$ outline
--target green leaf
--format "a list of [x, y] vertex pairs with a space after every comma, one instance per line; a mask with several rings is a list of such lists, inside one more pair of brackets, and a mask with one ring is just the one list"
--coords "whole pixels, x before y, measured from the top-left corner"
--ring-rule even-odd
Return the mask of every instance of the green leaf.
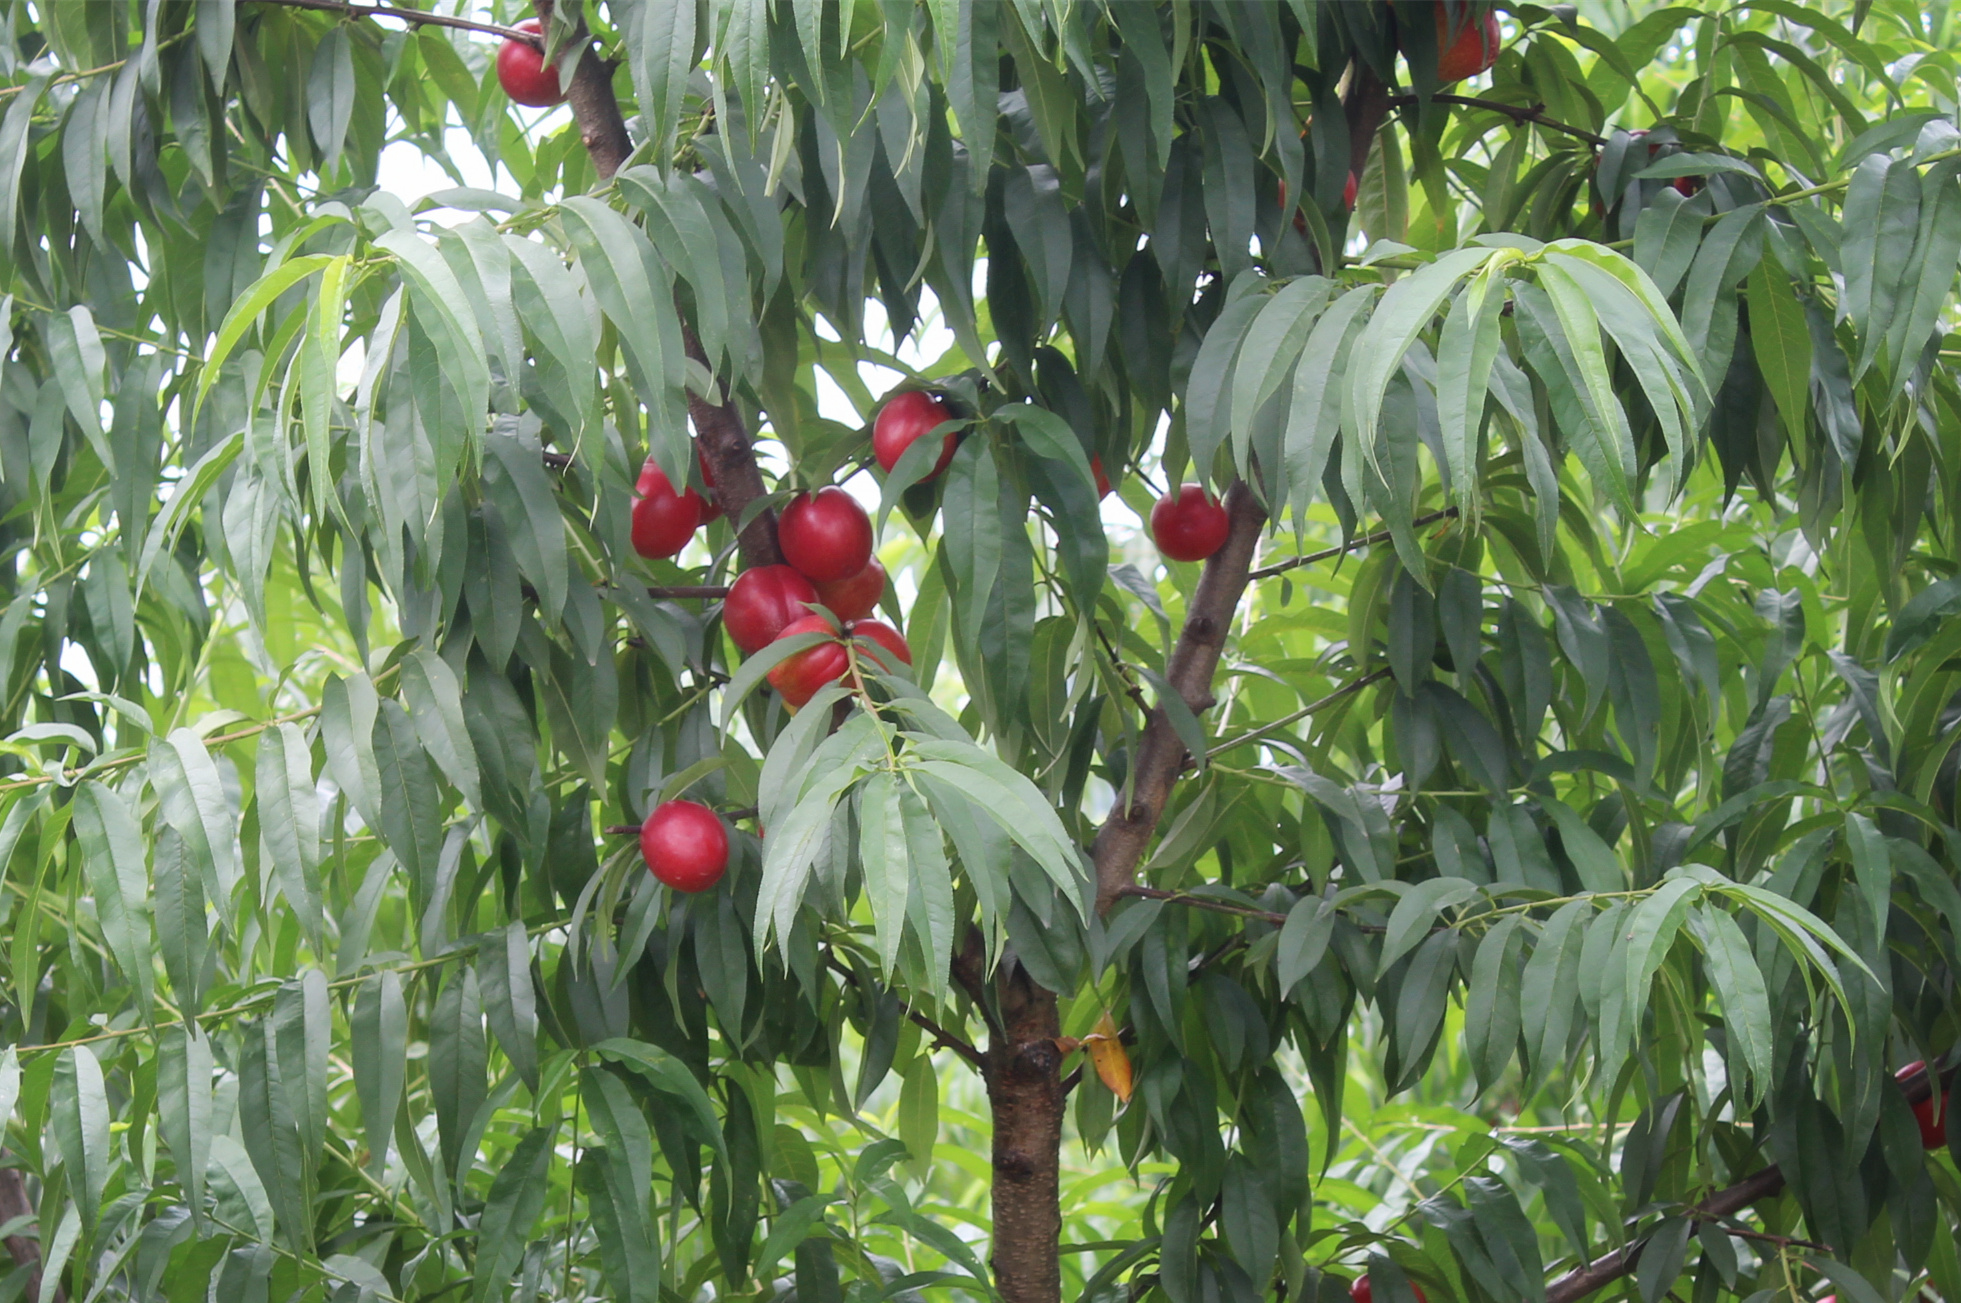
[[502, 929], [486, 934], [479, 943], [477, 959], [478, 979], [489, 1027], [520, 1078], [534, 1093], [539, 1087], [537, 1048], [538, 1020], [536, 996], [531, 981], [531, 956], [528, 932], [521, 920], [514, 920]]
[[141, 831], [122, 796], [98, 781], [88, 780], [77, 785], [73, 799], [74, 825], [97, 915], [106, 942], [124, 976], [136, 989], [139, 1009], [147, 1013], [153, 1001], [152, 931], [148, 876], [145, 867]]
[[[336, 258], [325, 253], [296, 257], [269, 268], [232, 303], [203, 362], [199, 375], [196, 403], [200, 409], [223, 366], [246, 333], [272, 303], [302, 280], [332, 264]], [[4, 157], [5, 124], [0, 124], [0, 157]]]
[[206, 1171], [211, 1162], [213, 1114], [212, 1074], [214, 1065], [211, 1043], [194, 1024], [161, 1031], [158, 1041], [157, 1097], [159, 1110], [159, 1132], [173, 1160], [179, 1185], [197, 1226], [203, 1227]]
[[1479, 884], [1466, 880], [1443, 877], [1430, 879], [1416, 885], [1400, 897], [1389, 918], [1378, 963], [1378, 972], [1385, 971], [1424, 940], [1443, 911], [1475, 898], [1480, 892]]
[[1324, 898], [1308, 895], [1301, 898], [1290, 908], [1280, 933], [1276, 955], [1276, 978], [1279, 990], [1284, 994], [1292, 992], [1301, 980], [1316, 969], [1325, 955], [1334, 930], [1336, 911]]
[[1705, 966], [1722, 1008], [1732, 1060], [1747, 1068], [1749, 1089], [1741, 1098], [1752, 1103], [1762, 1098], [1772, 1082], [1774, 1043], [1771, 1008], [1762, 975], [1745, 936], [1729, 914], [1707, 905], [1696, 905], [1690, 923], [1704, 954]]
[[490, 1186], [478, 1229], [478, 1251], [472, 1281], [473, 1303], [485, 1303], [502, 1298], [523, 1257], [527, 1243], [543, 1209], [549, 1186], [549, 1173], [553, 1157], [554, 1128], [542, 1126], [528, 1131], [517, 1143]]
[[480, 994], [474, 969], [466, 966], [451, 974], [435, 1002], [429, 1018], [427, 1062], [429, 1089], [436, 1116], [445, 1177], [460, 1183], [472, 1156], [464, 1147], [465, 1136], [487, 1096], [487, 1055]]
[[400, 662], [399, 670], [403, 699], [424, 749], [472, 807], [482, 807], [475, 753], [463, 716], [460, 681], [448, 663], [424, 646]]
[[108, 1176], [111, 1151], [110, 1111], [102, 1069], [93, 1052], [85, 1047], [72, 1047], [62, 1052], [56, 1063], [51, 1097], [53, 1130], [85, 1230], [93, 1232]]
[[311, 771], [309, 749], [297, 725], [286, 723], [268, 729], [260, 735], [255, 771], [254, 793], [260, 839], [261, 863], [270, 863], [289, 907], [293, 909], [317, 950], [321, 945], [324, 912], [317, 872], [320, 855], [319, 801]]
[[728, 1150], [708, 1096], [688, 1068], [656, 1046], [629, 1039], [615, 1038], [600, 1042], [592, 1048], [604, 1058], [622, 1065], [644, 1078], [655, 1090], [685, 1105], [698, 1136], [726, 1158]]
[[393, 971], [384, 971], [367, 977], [358, 987], [349, 1019], [353, 1076], [367, 1138], [369, 1168], [378, 1175], [385, 1167], [391, 1133], [394, 1129], [406, 1079], [409, 1028], [408, 1014], [400, 979]]
[[1760, 261], [1750, 274], [1747, 285], [1752, 345], [1757, 364], [1776, 404], [1792, 447], [1802, 447], [1807, 436], [1812, 358], [1811, 340], [1802, 305], [1788, 281], [1768, 259]]
[[1355, 344], [1345, 379], [1343, 427], [1353, 432], [1368, 457], [1373, 461], [1378, 425], [1390, 378], [1401, 366], [1406, 353], [1459, 282], [1504, 251], [1476, 248], [1456, 250], [1398, 280], [1385, 294]]
[[942, 501], [943, 541], [946, 550], [948, 575], [956, 597], [957, 629], [970, 641], [977, 639], [1001, 564], [1003, 548], [998, 500], [1000, 491], [995, 460], [984, 439], [966, 439], [960, 446], [948, 468]]

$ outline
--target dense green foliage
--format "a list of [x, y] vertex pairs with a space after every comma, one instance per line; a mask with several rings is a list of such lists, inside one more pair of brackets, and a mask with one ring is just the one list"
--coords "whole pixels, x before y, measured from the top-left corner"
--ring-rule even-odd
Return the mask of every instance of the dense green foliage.
[[[1541, 1300], [1556, 1272], [1646, 1238], [1627, 1289], [1642, 1299], [1961, 1297], [1961, 1127], [1924, 1153], [1895, 1068], [1954, 1058], [1961, 911], [1961, 395], [1947, 346], [1961, 236], [1961, 70], [1947, 6], [1917, 2], [1508, 5], [1497, 66], [1439, 99], [1431, 4], [1193, 0], [558, 0], [552, 48], [593, 29], [634, 137], [630, 165], [603, 183], [569, 113], [510, 106], [485, 32], [235, 0], [0, 0], [0, 606], [0, 1118], [36, 1216], [8, 1224], [78, 1299], [764, 1299], [991, 1293], [987, 1100], [963, 1055], [1017, 970], [1059, 996], [1064, 1035], [1122, 1027], [1137, 1088], [1127, 1105], [1073, 1052], [1062, 1196], [1064, 1290], [1087, 1299], [1339, 1298], [1364, 1269], [1382, 1303]], [[725, 388], [770, 469], [768, 506], [835, 480], [877, 503], [888, 615], [912, 641], [910, 675], [871, 667], [792, 717], [722, 634], [715, 601], [648, 591], [726, 583], [739, 563], [726, 517], [672, 563], [633, 555], [629, 497], [643, 457], [699, 485], [687, 401]], [[1131, 519], [1183, 479], [1249, 486], [1270, 517], [1209, 704], [1166, 679], [1202, 569], [1160, 561]], [[1133, 781], [1152, 708], [1193, 755], [1131, 892], [1099, 913], [1090, 845]], [[712, 892], [672, 894], [612, 828], [681, 793], [725, 812], [736, 863]], [[951, 467], [870, 467], [871, 377], [899, 373], [947, 393], [966, 433]], [[513, 192], [455, 188], [413, 208], [376, 185], [387, 150], [447, 156], [465, 135]], [[1718, 1222], [1703, 1201], [1774, 1162], [1787, 1183]], [[530, 13], [498, 0], [461, 7], [479, 25]], [[1119, 487], [1099, 511], [1092, 457]]]

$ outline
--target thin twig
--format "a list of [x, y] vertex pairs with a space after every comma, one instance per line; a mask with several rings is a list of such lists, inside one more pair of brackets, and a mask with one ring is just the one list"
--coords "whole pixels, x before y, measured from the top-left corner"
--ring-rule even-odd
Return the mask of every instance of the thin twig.
[[[908, 1007], [906, 1011], [907, 1017], [932, 1037], [936, 1045], [951, 1050], [967, 1061], [975, 1068], [985, 1072], [985, 1058], [975, 1046], [942, 1027], [931, 1018], [915, 1009]], [[826, 965], [854, 986], [858, 985], [858, 975], [839, 961], [834, 953], [826, 950]]]
[[[1446, 93], [1434, 93], [1429, 98], [1435, 102], [1492, 111], [1512, 117], [1515, 121], [1535, 124], [1582, 139], [1596, 147], [1604, 146], [1607, 142], [1605, 138], [1584, 129], [1546, 116], [1544, 103], [1527, 106], [1512, 105], [1484, 98]], [[1389, 102], [1395, 108], [1409, 107], [1418, 101], [1418, 95], [1392, 95]]]
[[648, 596], [657, 599], [718, 599], [727, 597], [730, 590], [729, 585], [680, 585], [678, 586], [651, 586], [646, 589]]
[[[1252, 571], [1248, 577], [1255, 580], [1269, 578], [1299, 567], [1336, 557], [1345, 553], [1391, 540], [1392, 532], [1385, 529], [1350, 541], [1344, 544], [1287, 559]], [[1460, 514], [1458, 508], [1451, 507], [1413, 519], [1409, 524], [1412, 529], [1420, 528], [1447, 518], [1454, 518]]]
[[544, 47], [542, 35], [512, 27], [438, 13], [386, 5], [350, 3], [346, 0], [247, 0], [251, 3], [271, 4], [340, 14], [352, 17], [384, 17], [396, 19], [415, 25], [432, 25], [493, 35], [522, 42], [542, 51]]
[[1236, 737], [1220, 743], [1207, 752], [1207, 759], [1213, 759], [1258, 738], [1272, 733], [1320, 711], [1367, 686], [1388, 676], [1390, 671], [1385, 667], [1366, 674], [1319, 699], [1284, 717], [1256, 727]]

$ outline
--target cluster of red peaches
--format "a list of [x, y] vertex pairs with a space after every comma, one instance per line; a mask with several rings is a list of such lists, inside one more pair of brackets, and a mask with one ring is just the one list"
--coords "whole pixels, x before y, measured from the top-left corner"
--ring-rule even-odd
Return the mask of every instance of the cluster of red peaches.
[[[911, 663], [911, 649], [898, 630], [871, 615], [886, 589], [888, 575], [873, 555], [873, 528], [866, 510], [844, 489], [828, 486], [796, 494], [779, 515], [777, 534], [782, 563], [750, 567], [736, 575], [722, 607], [722, 625], [743, 655], [752, 655], [778, 640], [816, 634], [821, 640], [785, 656], [766, 677], [790, 710], [801, 708], [823, 689], [852, 673], [854, 661], [869, 656], [876, 664]], [[641, 849], [649, 867], [660, 880], [684, 892], [712, 888], [727, 867], [727, 832], [712, 809], [677, 799], [657, 806], [641, 827]], [[700, 526], [721, 516], [710, 464], [696, 449], [707, 497], [688, 485], [678, 489], [651, 456], [646, 460], [636, 485], [629, 529], [634, 550], [645, 558], [675, 557], [685, 548]], [[1162, 497], [1150, 511], [1150, 533], [1163, 556], [1178, 561], [1202, 561], [1221, 548], [1230, 530], [1226, 509], [1198, 485], [1186, 484]], [[888, 474], [914, 443], [956, 419], [942, 399], [924, 391], [908, 389], [884, 402], [872, 429], [872, 455]], [[956, 433], [949, 431], [927, 480], [941, 473], [954, 457]], [[1091, 461], [1100, 497], [1112, 491], [1099, 458]]]

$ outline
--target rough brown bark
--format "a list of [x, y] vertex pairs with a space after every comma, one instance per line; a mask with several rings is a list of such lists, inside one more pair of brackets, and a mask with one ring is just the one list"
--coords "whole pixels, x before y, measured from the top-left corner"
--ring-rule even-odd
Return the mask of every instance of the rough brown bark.
[[1003, 1303], [1059, 1303], [1061, 1290], [1059, 1260], [1061, 1221], [1059, 1202], [1059, 1166], [1065, 1099], [1059, 1068], [1063, 1057], [1054, 1041], [1061, 1034], [1056, 995], [1037, 985], [1020, 966], [1004, 963], [993, 985], [1000, 1009], [1001, 1025], [990, 1037], [983, 1068], [993, 1121], [992, 1240], [991, 1265]]
[[[1235, 481], [1223, 499], [1231, 525], [1226, 545], [1207, 560], [1187, 612], [1185, 623], [1167, 666], [1166, 679], [1196, 715], [1213, 704], [1212, 681], [1232, 619], [1245, 588], [1265, 514], [1244, 481]], [[1130, 782], [1130, 801], [1113, 809], [1097, 836], [1093, 853], [1097, 876], [1097, 908], [1106, 913], [1133, 879], [1160, 819], [1172, 786], [1185, 764], [1186, 752], [1162, 706], [1153, 711], [1138, 748]]]

